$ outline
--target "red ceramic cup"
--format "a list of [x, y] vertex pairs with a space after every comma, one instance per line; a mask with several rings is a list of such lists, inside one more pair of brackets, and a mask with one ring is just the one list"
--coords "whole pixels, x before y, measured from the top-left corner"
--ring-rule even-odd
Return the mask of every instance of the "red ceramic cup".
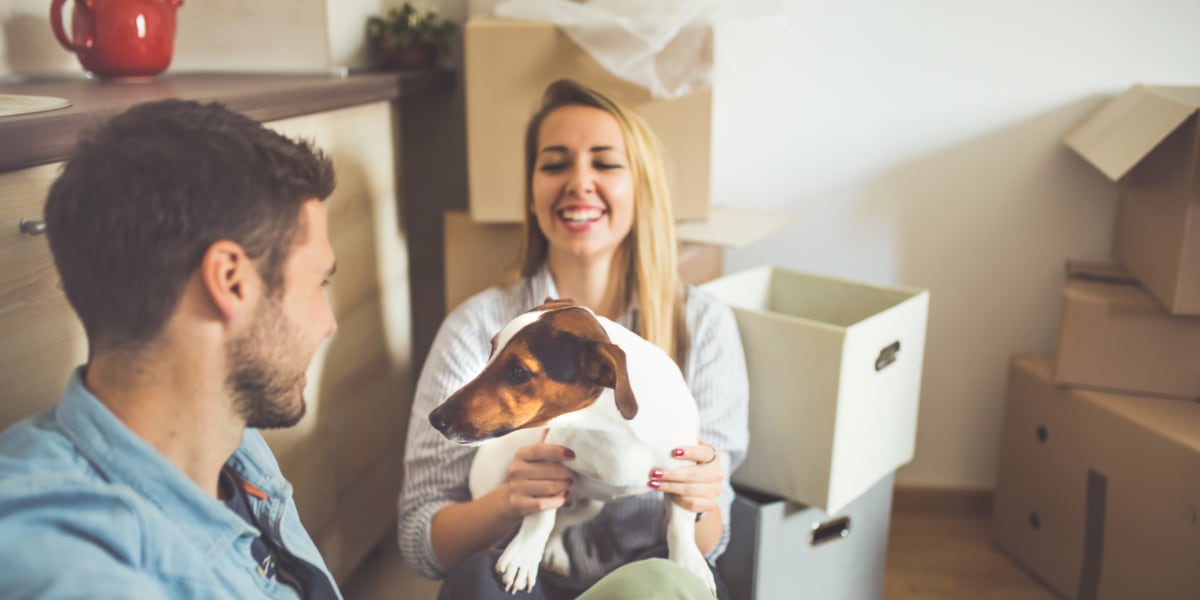
[[123, 78], [152, 77], [164, 71], [171, 63], [176, 24], [176, 12], [183, 0], [75, 0], [72, 16], [73, 40], [67, 36], [62, 21], [62, 8], [67, 0], [52, 0], [50, 20], [56, 38], [63, 47], [75, 53], [84, 69], [102, 78]]

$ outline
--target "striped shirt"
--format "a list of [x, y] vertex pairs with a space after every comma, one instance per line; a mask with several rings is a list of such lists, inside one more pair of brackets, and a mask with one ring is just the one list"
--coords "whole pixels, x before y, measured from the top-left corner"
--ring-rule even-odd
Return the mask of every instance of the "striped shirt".
[[[398, 540], [404, 560], [422, 575], [432, 578], [444, 577], [446, 569], [433, 554], [430, 534], [434, 515], [447, 504], [469, 501], [468, 475], [475, 449], [449, 441], [429, 424], [428, 415], [442, 401], [483, 370], [488, 358], [491, 338], [512, 318], [559, 295], [547, 268], [506, 288], [494, 287], [473, 296], [449, 314], [440, 327], [418, 382], [408, 430], [403, 489], [399, 498]], [[748, 444], [747, 414], [748, 386], [744, 354], [732, 311], [706, 292], [689, 287], [685, 310], [690, 346], [683, 374], [698, 405], [702, 440], [720, 450], [726, 478], [719, 502], [726, 525], [719, 542], [707, 558], [712, 561], [723, 552], [729, 538], [729, 509], [734, 496], [728, 476], [742, 461]], [[636, 555], [664, 543], [667, 500], [662, 492], [648, 491], [640, 495], [612, 501], [593, 521], [568, 528], [563, 539], [572, 563], [572, 579], [587, 586]], [[617, 321], [629, 328], [633, 316], [626, 314]]]

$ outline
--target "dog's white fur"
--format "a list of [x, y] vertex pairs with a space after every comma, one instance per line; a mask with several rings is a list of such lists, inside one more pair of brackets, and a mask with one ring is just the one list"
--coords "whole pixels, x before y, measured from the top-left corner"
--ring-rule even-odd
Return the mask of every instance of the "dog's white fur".
[[[651, 468], [669, 469], [693, 465], [692, 461], [672, 458], [671, 449], [698, 443], [699, 421], [696, 404], [677, 365], [664, 351], [619, 324], [594, 313], [610, 340], [625, 352], [628, 378], [639, 408], [634, 419], [626, 420], [615, 405], [613, 389], [605, 389], [597, 400], [585, 408], [552, 418], [544, 427], [549, 429], [545, 442], [571, 448], [577, 457], [562, 464], [574, 471], [568, 503], [558, 509], [527, 515], [495, 566], [508, 590], [532, 589], [541, 563], [562, 574], [570, 573], [570, 563], [561, 539], [566, 528], [597, 516], [606, 501], [652, 491], [647, 485]], [[468, 482], [473, 497], [480, 497], [506, 482], [507, 470], [518, 447], [539, 442], [543, 427], [519, 430], [482, 443], [474, 458]], [[701, 579], [715, 595], [713, 576], [695, 541], [695, 515], [669, 500], [667, 538], [670, 559]], [[520, 330], [539, 319], [547, 310], [529, 312], [515, 318], [498, 333], [489, 364]]]

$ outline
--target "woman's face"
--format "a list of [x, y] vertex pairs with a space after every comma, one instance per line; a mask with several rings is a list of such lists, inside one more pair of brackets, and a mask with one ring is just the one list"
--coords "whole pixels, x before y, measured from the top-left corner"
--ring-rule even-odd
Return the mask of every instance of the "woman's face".
[[632, 229], [634, 213], [634, 185], [621, 129], [613, 116], [598, 108], [572, 105], [558, 108], [545, 117], [539, 130], [538, 151], [531, 182], [534, 215], [541, 230], [548, 240], [550, 256], [563, 255], [586, 259], [610, 257]]

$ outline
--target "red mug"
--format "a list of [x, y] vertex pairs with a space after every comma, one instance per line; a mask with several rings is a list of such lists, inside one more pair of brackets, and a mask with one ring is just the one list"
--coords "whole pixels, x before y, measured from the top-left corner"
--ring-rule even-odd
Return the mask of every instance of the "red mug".
[[176, 12], [183, 0], [75, 0], [71, 23], [74, 39], [67, 37], [62, 20], [62, 8], [67, 0], [52, 0], [50, 19], [55, 36], [63, 47], [75, 53], [84, 69], [101, 78], [152, 77], [164, 71], [171, 62], [176, 24]]

